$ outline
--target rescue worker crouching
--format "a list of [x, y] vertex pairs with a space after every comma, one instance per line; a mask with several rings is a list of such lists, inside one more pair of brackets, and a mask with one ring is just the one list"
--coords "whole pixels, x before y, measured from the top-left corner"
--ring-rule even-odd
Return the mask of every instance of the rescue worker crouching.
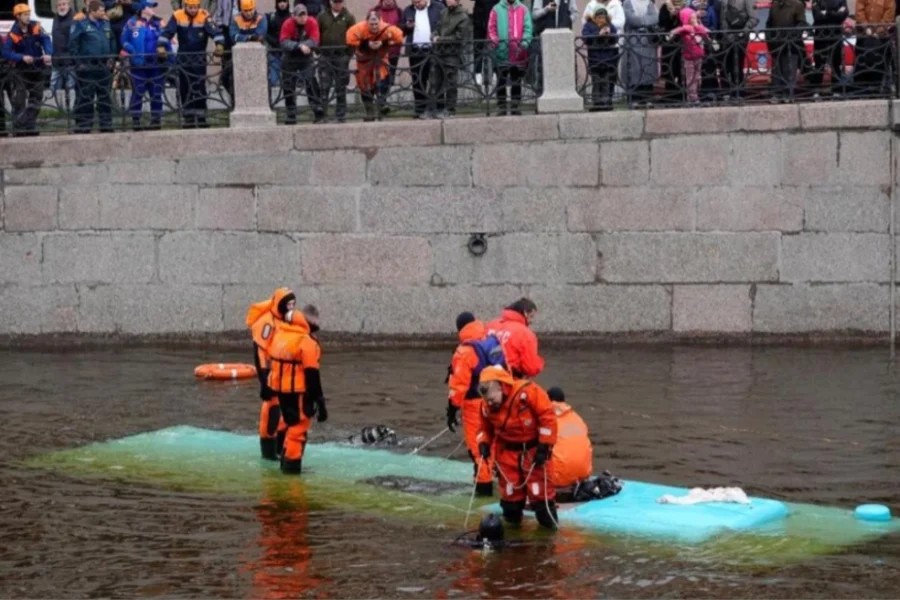
[[533, 301], [527, 298], [521, 298], [503, 310], [500, 317], [487, 325], [488, 335], [494, 335], [501, 341], [509, 368], [516, 377], [534, 378], [543, 370], [545, 362], [538, 352], [538, 339], [530, 327], [537, 313], [537, 306]]
[[479, 377], [483, 369], [489, 365], [506, 366], [501, 345], [497, 338], [486, 335], [484, 324], [478, 320], [469, 312], [463, 312], [456, 318], [456, 323], [460, 344], [454, 352], [448, 377], [449, 395], [447, 410], [447, 424], [452, 433], [456, 431], [458, 412], [462, 411], [463, 434], [470, 457], [475, 464], [476, 496], [493, 496], [493, 459], [489, 456], [482, 460], [478, 460], [479, 451], [476, 439], [481, 423], [482, 400], [478, 393]]
[[281, 463], [282, 473], [301, 474], [302, 460], [313, 415], [320, 422], [325, 422], [328, 416], [320, 376], [320, 364], [321, 348], [314, 334], [318, 329], [318, 310], [312, 305], [303, 308], [304, 323], [294, 323], [290, 310], [283, 320], [276, 320], [270, 350], [270, 371], [267, 385], [277, 393], [281, 414], [287, 427]]
[[270, 299], [250, 305], [245, 322], [250, 329], [254, 343], [254, 360], [260, 385], [260, 395], [262, 402], [259, 423], [260, 446], [262, 457], [271, 460], [277, 460], [283, 446], [286, 427], [282, 418], [277, 395], [268, 385], [270, 366], [269, 350], [274, 336], [276, 322], [283, 321], [288, 317], [290, 323], [303, 327], [309, 327], [302, 312], [294, 311], [296, 300], [295, 294], [288, 288], [280, 288], [275, 291]]
[[480, 376], [479, 392], [483, 399], [480, 430], [477, 436], [480, 457], [485, 461], [491, 456], [492, 446], [501, 490], [501, 505], [504, 519], [511, 524], [520, 524], [527, 501], [531, 506], [537, 520], [543, 527], [555, 529], [557, 520], [551, 458], [552, 446], [557, 442], [557, 417], [546, 392], [534, 382], [517, 379], [501, 367], [490, 366], [483, 369]]

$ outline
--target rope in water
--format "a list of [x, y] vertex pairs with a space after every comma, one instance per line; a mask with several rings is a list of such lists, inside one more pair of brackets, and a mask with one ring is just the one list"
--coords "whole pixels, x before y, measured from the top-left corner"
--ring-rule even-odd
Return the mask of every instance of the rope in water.
[[[477, 479], [476, 477], [473, 483], [472, 494], [471, 492], [470, 500], [466, 514], [466, 517], [464, 525], [464, 529], [468, 529], [468, 523], [471, 512], [478, 483]], [[482, 458], [483, 457], [479, 456], [476, 469], [476, 473], [480, 472], [480, 469], [482, 465]]]
[[449, 427], [445, 427], [444, 429], [430, 439], [424, 444], [418, 447], [408, 454], [417, 454], [421, 450], [428, 446], [449, 431]]

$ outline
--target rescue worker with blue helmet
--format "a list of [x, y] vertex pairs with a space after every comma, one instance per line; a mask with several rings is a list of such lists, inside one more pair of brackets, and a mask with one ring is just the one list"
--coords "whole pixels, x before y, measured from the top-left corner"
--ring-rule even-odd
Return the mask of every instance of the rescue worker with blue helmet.
[[142, 0], [134, 5], [138, 14], [129, 19], [123, 29], [121, 40], [121, 56], [129, 58], [132, 89], [129, 108], [135, 130], [142, 129], [141, 121], [144, 96], [150, 94], [150, 122], [149, 129], [161, 129], [161, 123], [166, 64], [159, 62], [156, 50], [163, 28], [163, 21], [153, 13], [158, 4], [155, 0]]

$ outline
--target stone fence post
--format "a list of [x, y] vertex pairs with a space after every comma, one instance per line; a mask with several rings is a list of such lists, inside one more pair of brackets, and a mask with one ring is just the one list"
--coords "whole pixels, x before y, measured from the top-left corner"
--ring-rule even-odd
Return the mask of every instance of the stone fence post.
[[230, 116], [230, 127], [237, 128], [276, 126], [276, 115], [270, 108], [267, 78], [267, 48], [260, 43], [238, 43], [232, 49], [233, 63], [234, 109]]
[[576, 90], [575, 71], [575, 58], [574, 37], [572, 31], [565, 29], [546, 29], [540, 37], [542, 66], [543, 92], [537, 101], [538, 113], [576, 112], [585, 110], [583, 100]]

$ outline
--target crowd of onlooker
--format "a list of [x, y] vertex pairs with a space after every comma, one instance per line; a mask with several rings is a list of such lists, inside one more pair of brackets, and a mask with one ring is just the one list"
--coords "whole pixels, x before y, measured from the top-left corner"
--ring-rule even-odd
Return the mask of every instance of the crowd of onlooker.
[[[406, 56], [412, 112], [418, 118], [448, 118], [456, 113], [461, 81], [466, 80], [496, 101], [496, 114], [520, 114], [523, 84], [540, 89], [539, 57], [541, 32], [555, 28], [573, 29], [584, 58], [588, 104], [594, 110], [611, 110], [619, 97], [629, 106], [739, 100], [748, 93], [748, 61], [753, 54], [756, 67], [769, 73], [767, 81], [771, 102], [796, 99], [799, 78], [824, 94], [840, 94], [851, 77], [853, 91], [890, 94], [894, 79], [895, 0], [858, 0], [854, 22], [845, 0], [812, 0], [810, 20], [804, 0], [775, 0], [765, 4], [750, 0], [618, 0], [590, 0], [582, 11], [575, 0], [475, 0], [471, 15], [459, 0], [415, 0], [403, 9], [393, 0], [379, 0], [359, 23], [341, 0], [276, 0], [276, 10], [266, 15], [257, 10], [256, 0], [172, 0], [174, 13], [166, 22], [155, 15], [156, 0], [90, 0], [78, 11], [69, 0], [58, 0], [52, 30], [46, 33], [25, 3], [14, 6], [14, 27], [2, 40], [0, 76], [0, 135], [5, 134], [8, 115], [16, 135], [35, 135], [48, 86], [52, 99], [65, 92], [64, 110], [73, 109], [75, 133], [91, 131], [96, 113], [100, 131], [112, 131], [112, 90], [117, 84], [130, 90], [127, 110], [134, 129], [160, 129], [167, 82], [177, 89], [179, 123], [185, 127], [206, 127], [211, 63], [221, 66], [217, 84], [232, 97], [231, 57], [234, 45], [256, 43], [268, 47], [268, 79], [275, 103], [283, 101], [288, 125], [298, 121], [298, 97], [304, 96], [316, 123], [327, 120], [332, 103], [336, 122], [346, 121], [350, 80], [353, 75], [367, 121], [388, 115], [402, 56]], [[762, 41], [767, 51], [764, 59], [749, 46]], [[853, 54], [849, 62], [845, 50], [852, 42]], [[149, 115], [144, 115], [144, 101], [149, 100]]]

